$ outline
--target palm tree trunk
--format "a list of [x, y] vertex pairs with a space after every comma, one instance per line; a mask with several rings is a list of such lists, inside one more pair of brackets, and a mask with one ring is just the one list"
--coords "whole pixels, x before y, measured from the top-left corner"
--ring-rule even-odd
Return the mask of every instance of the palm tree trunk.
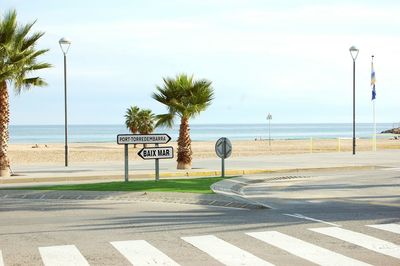
[[188, 120], [188, 118], [183, 117], [182, 116], [181, 121], [178, 142], [177, 163], [178, 161], [177, 169], [191, 169], [192, 159], [192, 151], [191, 147], [190, 130]]
[[0, 177], [10, 177], [10, 167], [7, 149], [8, 151], [9, 129], [8, 131], [9, 121], [9, 99], [7, 85], [6, 81], [0, 81]]

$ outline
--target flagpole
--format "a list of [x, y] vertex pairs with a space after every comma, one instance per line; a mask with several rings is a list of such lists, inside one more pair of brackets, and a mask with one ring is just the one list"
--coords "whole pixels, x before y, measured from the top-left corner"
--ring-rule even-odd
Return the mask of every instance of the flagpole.
[[375, 152], [377, 149], [377, 139], [376, 128], [376, 124], [375, 107], [375, 100], [373, 100], [373, 151]]
[[[372, 98], [373, 104], [373, 145], [372, 149], [375, 153], [377, 149], [377, 136], [376, 131], [377, 133], [376, 126], [376, 112], [375, 99], [376, 101], [375, 95], [375, 91], [373, 91], [373, 99]], [[373, 90], [375, 89], [375, 75], [373, 65], [374, 55], [372, 55], [371, 58], [371, 73], [373, 73], [373, 84], [370, 85], [373, 85]]]

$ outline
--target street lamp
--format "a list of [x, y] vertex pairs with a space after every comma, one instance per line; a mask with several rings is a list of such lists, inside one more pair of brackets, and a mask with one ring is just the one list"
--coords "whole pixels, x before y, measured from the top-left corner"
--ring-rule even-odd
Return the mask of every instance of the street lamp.
[[272, 115], [269, 113], [268, 112], [267, 119], [269, 122], [269, 146], [271, 146], [271, 137], [270, 128], [270, 124], [272, 119]]
[[353, 155], [355, 155], [355, 148], [356, 144], [355, 133], [355, 62], [357, 58], [359, 51], [355, 46], [351, 46], [349, 49], [351, 55], [353, 60]]
[[59, 44], [63, 53], [64, 57], [64, 97], [65, 117], [65, 167], [69, 166], [68, 165], [68, 136], [67, 117], [67, 88], [66, 69], [66, 56], [70, 47], [71, 43], [71, 41], [66, 38], [62, 38], [59, 40]]

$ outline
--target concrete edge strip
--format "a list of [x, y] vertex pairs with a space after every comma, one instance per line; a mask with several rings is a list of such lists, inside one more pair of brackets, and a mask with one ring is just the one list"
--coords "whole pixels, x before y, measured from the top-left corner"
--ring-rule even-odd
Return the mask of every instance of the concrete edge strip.
[[0, 198], [17, 199], [21, 199], [52, 200], [100, 200], [104, 200], [136, 202], [154, 202], [165, 203], [188, 204], [217, 207], [233, 208], [238, 209], [259, 209], [261, 206], [252, 205], [238, 198], [235, 200], [230, 200], [208, 199], [183, 199], [175, 197], [147, 197], [138, 196], [130, 197], [115, 195], [105, 195], [101, 196], [95, 195], [85, 195], [83, 190], [80, 194], [74, 193], [69, 193], [69, 191], [56, 191], [46, 190], [38, 192], [34, 190], [30, 191], [20, 190], [12, 190], [12, 194], [6, 194], [3, 197], [1, 192], [7, 193], [7, 189], [2, 191], [0, 191]]
[[[123, 174], [119, 175], [96, 175], [76, 176], [42, 177], [3, 178], [0, 178], [0, 184], [13, 184], [28, 183], [51, 182], [85, 181], [96, 180], [123, 180]], [[321, 170], [333, 169], [334, 170], [350, 170], [363, 169], [367, 170], [369, 169], [373, 170], [376, 169], [376, 166], [339, 166], [337, 167], [327, 167], [307, 168], [303, 168], [261, 169], [227, 170], [225, 175], [249, 175], [271, 173], [278, 173], [297, 172]], [[174, 173], [160, 173], [160, 177], [198, 177], [202, 176], [206, 177], [213, 176], [221, 176], [221, 171], [188, 172]], [[136, 178], [154, 178], [154, 174], [131, 174], [129, 177], [134, 180]]]

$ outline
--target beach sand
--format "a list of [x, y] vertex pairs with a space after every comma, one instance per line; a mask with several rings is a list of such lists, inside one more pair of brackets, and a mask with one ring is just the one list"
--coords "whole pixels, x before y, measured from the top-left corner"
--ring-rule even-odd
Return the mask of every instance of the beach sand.
[[[232, 157], [241, 157], [260, 156], [282, 154], [288, 154], [318, 152], [339, 152], [339, 143], [340, 145], [340, 152], [350, 152], [352, 149], [352, 139], [331, 139], [323, 140], [309, 139], [307, 140], [272, 140], [269, 147], [269, 140], [232, 141], [233, 148]], [[59, 164], [64, 162], [64, 144], [31, 144], [9, 144], [9, 156], [13, 165], [50, 164]], [[74, 163], [85, 162], [123, 161], [124, 157], [124, 145], [118, 145], [115, 143], [69, 143], [69, 161]], [[215, 142], [206, 141], [204, 142], [192, 142], [193, 159], [217, 157], [215, 153]], [[400, 149], [400, 140], [388, 139], [379, 139], [377, 143], [377, 150], [388, 149]], [[371, 140], [365, 139], [357, 139], [357, 151], [372, 151], [372, 144]], [[142, 160], [137, 154], [144, 145], [139, 145], [135, 148], [129, 144], [129, 154], [130, 160]], [[176, 158], [176, 142], [171, 142], [162, 146], [173, 146]]]

